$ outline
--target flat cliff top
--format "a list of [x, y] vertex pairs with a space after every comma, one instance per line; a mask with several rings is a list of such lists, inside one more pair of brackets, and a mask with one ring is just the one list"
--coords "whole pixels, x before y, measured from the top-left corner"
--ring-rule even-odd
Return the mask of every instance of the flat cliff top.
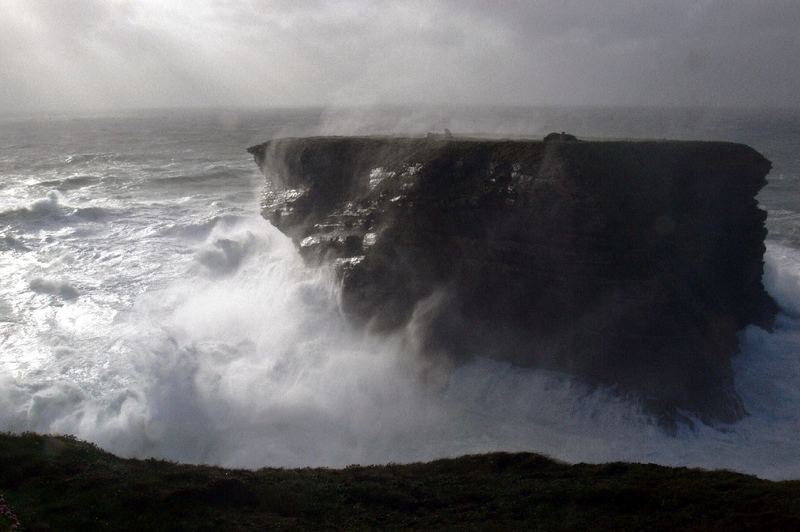
[[543, 138], [501, 138], [470, 136], [452, 136], [431, 133], [426, 136], [317, 136], [276, 138], [247, 148], [261, 168], [272, 159], [288, 163], [322, 155], [321, 163], [337, 162], [356, 166], [348, 169], [357, 171], [368, 165], [384, 166], [415, 161], [423, 163], [443, 155], [475, 158], [486, 157], [495, 162], [523, 163], [537, 160], [543, 156], [568, 159], [571, 167], [599, 161], [612, 164], [613, 171], [626, 174], [648, 166], [650, 171], [662, 161], [671, 166], [689, 164], [703, 174], [706, 168], [736, 177], [740, 168], [757, 178], [750, 181], [760, 189], [766, 182], [763, 178], [770, 170], [772, 164], [758, 152], [745, 144], [725, 141], [654, 139], [578, 139], [566, 133], [552, 133]]
[[472, 143], [489, 144], [520, 143], [575, 142], [586, 144], [630, 143], [689, 144], [698, 144], [702, 145], [717, 144], [742, 144], [728, 141], [685, 139], [632, 138], [590, 137], [573, 140], [548, 139], [537, 137], [498, 136], [467, 135], [449, 136], [442, 134], [432, 133], [427, 135], [416, 136], [410, 135], [321, 135], [277, 137], [255, 145], [247, 149], [249, 151], [271, 142], [281, 141], [300, 141], [313, 143], [326, 142], [338, 142], [342, 141], [370, 143], [375, 142], [408, 143], [432, 142], [449, 143]]
[[413, 146], [418, 147], [428, 145], [439, 147], [447, 145], [474, 148], [480, 146], [496, 147], [501, 146], [518, 147], [551, 144], [593, 146], [608, 148], [623, 146], [657, 146], [686, 148], [694, 146], [699, 148], [728, 147], [735, 147], [758, 153], [747, 145], [730, 141], [665, 139], [625, 138], [610, 138], [552, 139], [528, 137], [506, 137], [474, 136], [449, 136], [441, 134], [429, 134], [425, 136], [383, 135], [369, 135], [353, 136], [341, 135], [319, 136], [294, 136], [274, 138], [247, 148], [248, 153], [259, 154], [270, 144], [282, 144], [305, 145], [319, 147], [344, 143], [365, 148], [381, 145], [393, 145], [398, 147]]

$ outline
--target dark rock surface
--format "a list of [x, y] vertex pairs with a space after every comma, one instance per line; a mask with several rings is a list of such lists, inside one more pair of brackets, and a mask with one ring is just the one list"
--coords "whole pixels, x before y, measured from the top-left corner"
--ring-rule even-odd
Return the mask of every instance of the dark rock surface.
[[649, 141], [577, 141], [571, 135], [557, 134], [548, 141], [471, 139], [465, 138], [322, 137], [277, 139], [248, 149], [270, 181], [264, 197], [263, 215], [294, 240], [309, 265], [335, 261], [342, 280], [342, 308], [353, 320], [386, 332], [415, 322], [426, 354], [455, 361], [479, 353], [523, 365], [556, 369], [639, 396], [656, 414], [668, 416], [683, 410], [711, 421], [733, 421], [745, 413], [733, 388], [730, 358], [738, 349], [737, 331], [751, 323], [770, 328], [777, 307], [761, 285], [766, 214], [754, 200], [771, 166], [768, 160], [746, 145], [718, 142]]

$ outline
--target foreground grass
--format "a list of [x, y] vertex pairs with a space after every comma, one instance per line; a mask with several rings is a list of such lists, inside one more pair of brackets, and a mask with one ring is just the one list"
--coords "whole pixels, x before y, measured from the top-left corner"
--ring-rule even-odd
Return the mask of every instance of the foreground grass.
[[338, 528], [362, 529], [393, 528], [539, 529], [546, 530], [650, 530], [673, 529], [696, 530], [800, 530], [800, 482], [772, 482], [729, 472], [618, 463], [599, 465], [566, 465], [535, 454], [493, 454], [446, 459], [423, 464], [352, 467], [344, 469], [266, 469], [248, 471], [186, 465], [154, 460], [127, 460], [113, 456], [88, 443], [62, 437], [0, 434], [0, 490], [26, 530], [235, 530]]

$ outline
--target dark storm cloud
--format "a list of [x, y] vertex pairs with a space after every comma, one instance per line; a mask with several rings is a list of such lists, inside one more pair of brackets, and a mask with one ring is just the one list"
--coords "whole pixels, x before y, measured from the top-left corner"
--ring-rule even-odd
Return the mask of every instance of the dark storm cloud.
[[795, 65], [800, 49], [800, 2], [789, 0], [760, 1], [714, 0], [497, 1], [471, 0], [368, 1], [210, 0], [189, 2], [145, 0], [0, 0], [0, 110], [112, 108], [153, 106], [425, 103], [800, 106], [800, 70]]

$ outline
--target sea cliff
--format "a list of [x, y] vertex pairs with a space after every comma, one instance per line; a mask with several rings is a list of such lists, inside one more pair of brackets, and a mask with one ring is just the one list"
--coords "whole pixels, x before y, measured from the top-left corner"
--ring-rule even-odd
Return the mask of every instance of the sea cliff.
[[541, 141], [431, 137], [319, 137], [275, 139], [248, 149], [268, 179], [262, 215], [294, 240], [308, 264], [334, 263], [342, 283], [342, 308], [354, 322], [381, 332], [413, 326], [427, 358], [455, 363], [475, 355], [490, 356], [520, 365], [556, 369], [639, 398], [648, 409], [666, 420], [686, 411], [708, 421], [733, 421], [745, 413], [733, 387], [731, 359], [738, 349], [737, 332], [749, 324], [770, 328], [777, 308], [762, 284], [766, 214], [754, 198], [763, 185], [771, 163], [749, 146], [722, 142], [649, 141], [582, 141], [557, 133]]

